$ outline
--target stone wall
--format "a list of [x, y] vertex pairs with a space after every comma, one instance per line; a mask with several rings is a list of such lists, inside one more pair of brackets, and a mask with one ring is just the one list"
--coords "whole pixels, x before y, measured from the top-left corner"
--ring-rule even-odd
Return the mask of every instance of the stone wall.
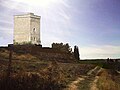
[[29, 14], [19, 15], [15, 15], [14, 18], [14, 44], [19, 43], [19, 44], [23, 44], [23, 42], [26, 43], [24, 42], [28, 43], [31, 42], [33, 44], [40, 44], [40, 16], [35, 15], [32, 13], [27, 13]]

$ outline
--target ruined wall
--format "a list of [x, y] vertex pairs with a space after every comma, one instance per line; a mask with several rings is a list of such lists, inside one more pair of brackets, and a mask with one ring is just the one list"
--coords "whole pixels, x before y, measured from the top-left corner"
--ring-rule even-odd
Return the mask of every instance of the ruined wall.
[[27, 13], [29, 14], [19, 15], [15, 15], [14, 18], [14, 44], [18, 43], [21, 44], [26, 43], [24, 42], [29, 43], [31, 42], [33, 44], [40, 44], [40, 16], [35, 15], [32, 13]]
[[15, 16], [14, 19], [14, 42], [22, 43], [23, 42], [28, 42], [29, 41], [30, 27], [30, 18], [27, 16]]

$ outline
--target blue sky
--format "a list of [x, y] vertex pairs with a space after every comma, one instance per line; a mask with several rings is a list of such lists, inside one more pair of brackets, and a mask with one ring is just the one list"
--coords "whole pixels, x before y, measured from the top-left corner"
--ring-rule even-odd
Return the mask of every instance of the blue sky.
[[42, 16], [41, 17], [41, 37], [42, 45], [45, 46], [51, 46], [52, 42], [56, 42], [61, 43], [59, 42], [68, 43], [73, 48], [74, 44], [75, 45], [79, 46], [80, 53], [82, 59], [87, 58], [120, 58], [120, 0], [0, 0], [0, 46], [6, 45], [9, 43], [13, 43], [13, 29], [14, 25], [13, 20], [14, 15], [23, 14], [25, 14], [29, 12], [33, 12], [34, 14]]

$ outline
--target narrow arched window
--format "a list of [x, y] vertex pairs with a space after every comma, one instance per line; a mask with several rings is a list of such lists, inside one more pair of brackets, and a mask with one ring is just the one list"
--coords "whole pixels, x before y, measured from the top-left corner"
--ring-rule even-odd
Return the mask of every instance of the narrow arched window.
[[37, 32], [36, 31], [36, 28], [33, 28], [33, 33]]
[[34, 41], [36, 41], [36, 38], [34, 36]]

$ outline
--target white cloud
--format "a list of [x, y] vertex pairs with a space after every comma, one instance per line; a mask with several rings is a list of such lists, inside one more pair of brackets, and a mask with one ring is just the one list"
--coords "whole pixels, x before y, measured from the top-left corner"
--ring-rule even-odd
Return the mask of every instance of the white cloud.
[[[5, 13], [5, 11], [4, 10], [5, 16], [2, 16], [1, 22], [8, 22], [13, 23], [13, 15], [17, 13], [17, 11], [19, 15], [19, 12], [32, 12], [38, 15], [42, 16], [41, 27], [42, 35], [43, 33], [43, 38], [53, 40], [52, 36], [51, 38], [51, 33], [54, 37], [57, 43], [63, 34], [64, 37], [65, 36], [71, 33], [67, 30], [67, 24], [69, 17], [64, 11], [63, 13], [65, 6], [66, 7], [68, 7], [67, 3], [62, 0], [58, 1], [59, 0], [5, 0], [7, 1], [2, 1], [2, 3], [0, 5], [7, 8]], [[7, 29], [14, 29], [12, 28], [5, 29], [8, 27], [0, 27], [0, 29], [2, 32], [2, 34], [4, 30], [4, 36], [6, 36], [11, 35], [10, 30]], [[57, 12], [59, 9], [63, 10], [63, 11], [60, 11], [62, 16], [63, 14], [64, 16], [65, 17], [61, 16], [60, 18], [60, 14]], [[16, 10], [16, 12], [13, 12], [13, 10]], [[45, 36], [47, 35], [48, 38], [44, 37]], [[45, 5], [45, 7], [43, 6], [41, 5]], [[48, 42], [47, 39], [46, 41]], [[44, 41], [45, 43], [45, 40]]]
[[80, 48], [81, 58], [86, 59], [84, 58], [89, 58], [87, 59], [92, 58], [120, 58], [119, 54], [120, 56], [120, 46], [106, 45], [97, 46], [99, 45], [94, 45], [92, 46], [86, 47], [82, 47]]
[[13, 43], [12, 39], [8, 38], [6, 38], [0, 37], [0, 46], [7, 46], [8, 44], [12, 44]]
[[[79, 36], [77, 37], [81, 36], [80, 34], [82, 34], [83, 30], [87, 32], [86, 27], [84, 24], [86, 20], [86, 19], [83, 18], [87, 16], [87, 13], [92, 12], [88, 9], [89, 7], [90, 6], [86, 4], [85, 5], [86, 1], [81, 1], [81, 0], [78, 2], [82, 3], [79, 8], [73, 7], [71, 2], [68, 0], [3, 0], [0, 2], [0, 6], [1, 6], [6, 9], [0, 11], [3, 13], [0, 16], [1, 17], [0, 22], [2, 22], [8, 24], [12, 26], [10, 23], [13, 23], [13, 15], [15, 14], [19, 14], [22, 12], [26, 13], [27, 12], [32, 12], [36, 14], [41, 16], [41, 32], [42, 44], [45, 46], [49, 46], [54, 42], [61, 42], [66, 43], [65, 40], [66, 37], [69, 38], [68, 40], [70, 40], [67, 42], [74, 43], [81, 43], [76, 41], [78, 40], [82, 40], [80, 38], [72, 41], [70, 39], [75, 39], [73, 38], [79, 34]], [[110, 58], [119, 57], [120, 53], [120, 46], [107, 45], [97, 46], [99, 45], [95, 45], [91, 46], [85, 47], [80, 47], [81, 58], [105, 58], [112, 57]], [[13, 28], [5, 26], [6, 25], [2, 26], [1, 24], [0, 29], [0, 45], [5, 45], [11, 42], [12, 42], [13, 36]], [[70, 17], [74, 15], [71, 14], [80, 15], [81, 23], [80, 23], [72, 21], [71, 19], [76, 19], [76, 17]], [[75, 30], [73, 31], [69, 31], [72, 29], [71, 28]], [[78, 25], [75, 24], [79, 24], [79, 29], [78, 26]], [[74, 31], [76, 30], [78, 30], [79, 31]], [[84, 28], [81, 28], [82, 27]]]

